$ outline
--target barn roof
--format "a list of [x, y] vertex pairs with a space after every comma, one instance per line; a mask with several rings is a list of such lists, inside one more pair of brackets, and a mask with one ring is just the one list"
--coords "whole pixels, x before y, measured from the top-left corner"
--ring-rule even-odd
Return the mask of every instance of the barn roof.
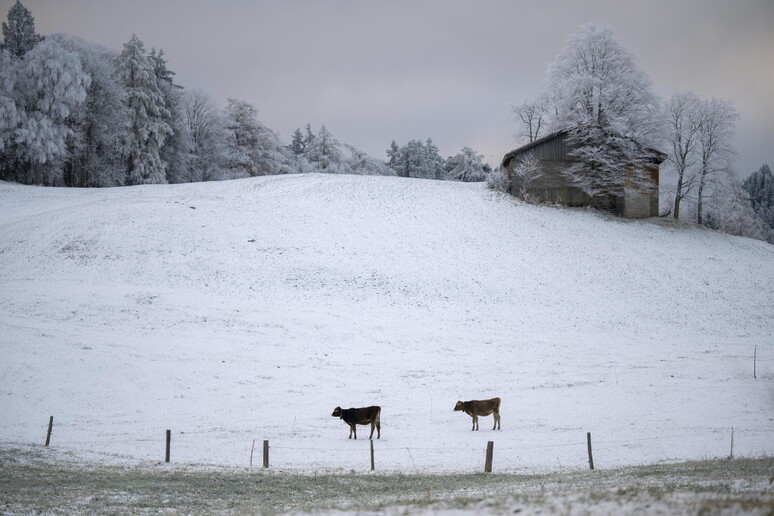
[[561, 130], [563, 131], [557, 131], [535, 140], [507, 153], [504, 157], [501, 164], [502, 167], [507, 167], [512, 158], [533, 148], [547, 141], [566, 135], [567, 131]]
[[[502, 160], [501, 165], [503, 168], [507, 167], [511, 160], [515, 157], [531, 149], [551, 140], [563, 137], [569, 133], [565, 130], [561, 130], [550, 133], [545, 136], [535, 140], [507, 153]], [[646, 150], [653, 154], [653, 162], [656, 164], [661, 164], [667, 157], [667, 155], [660, 151], [652, 148], [647, 148]]]

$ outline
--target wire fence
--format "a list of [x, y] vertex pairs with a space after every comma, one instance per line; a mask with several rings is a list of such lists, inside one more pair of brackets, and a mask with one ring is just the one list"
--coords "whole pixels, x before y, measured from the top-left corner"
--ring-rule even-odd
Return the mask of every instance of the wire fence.
[[[49, 432], [45, 437], [52, 447], [72, 452], [78, 456], [87, 455], [115, 461], [140, 464], [166, 461], [186, 465], [206, 465], [212, 467], [266, 466], [282, 470], [297, 471], [366, 470], [370, 459], [373, 469], [392, 472], [460, 472], [480, 471], [485, 462], [485, 443], [494, 442], [494, 459], [499, 471], [517, 471], [536, 464], [546, 464], [546, 457], [556, 457], [556, 466], [576, 468], [589, 466], [594, 469], [594, 457], [603, 458], [596, 461], [596, 469], [607, 464], [622, 466], [620, 458], [622, 450], [636, 450], [635, 457], [653, 462], [709, 458], [732, 457], [741, 444], [753, 442], [759, 456], [771, 453], [774, 440], [774, 425], [742, 428], [707, 428], [685, 433], [593, 439], [590, 433], [565, 442], [554, 442], [558, 435], [548, 432], [542, 436], [531, 434], [529, 440], [513, 434], [504, 435], [496, 431], [476, 433], [469, 444], [460, 445], [459, 441], [439, 439], [438, 446], [416, 445], [408, 443], [395, 444], [396, 440], [368, 440], [348, 441], [339, 446], [296, 444], [299, 439], [310, 441], [311, 437], [278, 438], [271, 441], [222, 435], [218, 431], [180, 432], [165, 441], [163, 431], [157, 437], [147, 434], [133, 438], [126, 434], [96, 436], [92, 439], [57, 439], [57, 430], [69, 427], [82, 430], [82, 426], [53, 423], [53, 439]], [[27, 446], [38, 443], [14, 441], [0, 441], [1, 446]], [[371, 443], [368, 448], [358, 443], [363, 441]], [[491, 468], [492, 456], [486, 458]]]

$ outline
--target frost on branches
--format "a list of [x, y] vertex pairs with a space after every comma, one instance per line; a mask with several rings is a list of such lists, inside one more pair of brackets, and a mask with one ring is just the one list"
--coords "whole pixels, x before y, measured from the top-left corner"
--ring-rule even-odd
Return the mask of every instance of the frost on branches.
[[318, 133], [308, 144], [303, 154], [309, 162], [317, 165], [324, 173], [330, 168], [335, 168], [342, 160], [342, 156], [341, 145], [337, 139], [333, 137], [323, 124]]
[[26, 53], [16, 68], [14, 89], [18, 122], [14, 135], [17, 155], [26, 165], [26, 176], [21, 179], [38, 184], [54, 184], [59, 182], [58, 174], [61, 170], [61, 162], [67, 154], [67, 139], [73, 134], [68, 124], [71, 113], [84, 102], [91, 79], [82, 69], [80, 59], [76, 54], [65, 50], [53, 40], [45, 40]]
[[171, 116], [165, 105], [155, 72], [155, 63], [145, 51], [144, 45], [134, 34], [116, 60], [119, 75], [124, 85], [124, 102], [128, 109], [129, 121], [129, 132], [126, 152], [128, 156], [127, 184], [133, 185], [142, 184], [159, 184], [167, 182], [166, 177], [167, 164], [160, 158], [160, 151], [166, 140], [173, 133], [172, 128], [164, 121]]
[[23, 6], [19, 0], [8, 11], [8, 21], [2, 23], [2, 33], [4, 38], [4, 42], [1, 48], [7, 51], [16, 58], [21, 58], [29, 51], [45, 38], [36, 33], [34, 19], [30, 11]]
[[653, 186], [645, 165], [653, 160], [660, 127], [658, 98], [651, 92], [650, 81], [644, 72], [636, 67], [632, 54], [620, 46], [614, 38], [611, 29], [605, 25], [589, 24], [569, 38], [563, 50], [548, 71], [547, 94], [552, 107], [551, 131], [566, 131], [572, 151], [570, 156], [577, 162], [564, 171], [568, 179], [585, 193], [592, 196], [606, 195], [623, 196], [627, 190], [643, 190]]
[[446, 175], [446, 180], [469, 182], [480, 182], [486, 180], [487, 172], [484, 167], [483, 156], [477, 153], [469, 147], [463, 147], [460, 153], [453, 157], [449, 158], [449, 169]]

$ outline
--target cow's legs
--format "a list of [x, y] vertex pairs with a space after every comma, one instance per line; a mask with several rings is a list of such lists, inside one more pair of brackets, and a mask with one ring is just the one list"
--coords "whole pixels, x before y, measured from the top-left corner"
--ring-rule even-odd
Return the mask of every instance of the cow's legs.
[[351, 424], [350, 427], [350, 433], [349, 438], [351, 439], [354, 433], [354, 439], [357, 439], [356, 430], [356, 426], [355, 424]]
[[473, 417], [473, 426], [472, 431], [478, 430], [478, 418], [476, 414], [473, 414], [472, 419]]
[[498, 413], [494, 411], [493, 415], [494, 423], [493, 430], [498, 429], [500, 422], [500, 417]]

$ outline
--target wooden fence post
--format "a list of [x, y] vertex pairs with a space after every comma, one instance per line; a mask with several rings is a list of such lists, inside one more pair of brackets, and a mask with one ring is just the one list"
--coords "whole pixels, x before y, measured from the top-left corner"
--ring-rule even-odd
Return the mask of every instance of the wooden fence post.
[[373, 440], [369, 440], [370, 444], [370, 451], [371, 467], [371, 471], [375, 471], [374, 452], [374, 445]]
[[492, 473], [493, 452], [493, 448], [494, 444], [493, 441], [488, 441], [487, 446], [486, 452], [485, 467], [485, 473]]
[[50, 416], [46, 439], [45, 444], [46, 447], [48, 447], [50, 443], [50, 439], [52, 431], [53, 423], [53, 416]]
[[733, 459], [734, 455], [733, 456], [734, 448], [734, 429], [732, 426], [731, 437], [731, 447], [729, 459]]
[[263, 468], [269, 468], [269, 441], [264, 439], [263, 444]]
[[253, 464], [253, 458], [255, 443], [255, 439], [253, 439], [251, 448], [249, 464], [251, 468]]
[[588, 455], [589, 465], [591, 470], [594, 470], [594, 466], [592, 450], [591, 436], [591, 432], [587, 432], [587, 441]]
[[170, 462], [170, 458], [171, 438], [171, 430], [167, 429], [166, 432], [166, 445], [165, 462], [168, 463]]
[[756, 344], [754, 351], [754, 379], [757, 379], [757, 346]]

